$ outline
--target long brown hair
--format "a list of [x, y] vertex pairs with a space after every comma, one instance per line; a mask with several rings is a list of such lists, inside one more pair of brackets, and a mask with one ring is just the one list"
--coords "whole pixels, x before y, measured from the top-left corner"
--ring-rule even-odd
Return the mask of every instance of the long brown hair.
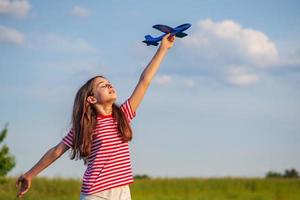
[[[71, 159], [83, 159], [86, 164], [88, 155], [90, 155], [92, 143], [92, 134], [94, 127], [95, 129], [97, 113], [94, 107], [87, 101], [87, 97], [93, 95], [93, 89], [94, 81], [97, 77], [106, 78], [102, 76], [95, 76], [87, 81], [78, 91], [75, 98], [73, 107], [72, 120], [72, 124], [73, 138]], [[117, 104], [113, 103], [112, 108], [112, 116], [116, 121], [118, 125], [118, 129], [123, 141], [126, 142], [131, 141], [132, 137], [132, 130], [128, 121], [125, 115]]]

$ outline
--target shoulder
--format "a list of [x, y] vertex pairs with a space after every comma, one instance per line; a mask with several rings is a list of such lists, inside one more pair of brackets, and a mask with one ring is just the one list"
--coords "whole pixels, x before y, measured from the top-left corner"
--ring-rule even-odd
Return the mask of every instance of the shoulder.
[[136, 116], [136, 112], [134, 111], [133, 110], [130, 103], [129, 99], [128, 99], [123, 103], [122, 103], [120, 107], [122, 111], [126, 116], [129, 120], [131, 120]]

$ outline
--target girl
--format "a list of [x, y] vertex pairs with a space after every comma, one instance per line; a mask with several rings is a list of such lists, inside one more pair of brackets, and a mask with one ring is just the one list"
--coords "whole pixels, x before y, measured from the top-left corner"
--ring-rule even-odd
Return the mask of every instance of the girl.
[[117, 94], [115, 89], [109, 81], [104, 76], [96, 76], [87, 81], [78, 91], [75, 98], [72, 117], [72, 127], [68, 134], [63, 138], [61, 142], [52, 148], [27, 172], [19, 177], [16, 182], [16, 187], [20, 186], [17, 196], [22, 197], [30, 188], [32, 178], [37, 175], [62, 155], [70, 148], [72, 149], [71, 159], [83, 159], [87, 167], [83, 176], [83, 180], [81, 189], [80, 200], [98, 200], [102, 199], [113, 200], [131, 200], [130, 190], [128, 185], [133, 182], [128, 143], [132, 138], [132, 131], [130, 125], [130, 121], [135, 117], [136, 111], [142, 100], [146, 91], [150, 84], [169, 48], [173, 46], [175, 38], [168, 33], [162, 40], [160, 45], [156, 53], [141, 75], [138, 83], [131, 96], [120, 106], [115, 105]]

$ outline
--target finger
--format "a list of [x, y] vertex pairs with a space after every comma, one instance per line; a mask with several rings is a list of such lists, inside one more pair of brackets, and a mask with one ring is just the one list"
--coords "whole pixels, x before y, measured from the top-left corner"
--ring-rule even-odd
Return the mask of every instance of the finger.
[[22, 192], [20, 192], [17, 194], [17, 198], [18, 196], [19, 198], [23, 196]]
[[23, 193], [20, 193], [16, 196], [19, 198], [21, 198], [23, 195]]
[[167, 41], [171, 41], [172, 40], [170, 35], [167, 39], [169, 40]]
[[27, 189], [23, 190], [22, 190], [18, 193], [17, 197], [21, 197], [29, 190]]
[[165, 38], [169, 38], [171, 34], [172, 33], [168, 33], [163, 37]]
[[16, 187], [18, 187], [20, 183], [20, 178], [18, 178], [16, 182]]
[[173, 42], [175, 38], [174, 36], [169, 36], [168, 39], [170, 42]]

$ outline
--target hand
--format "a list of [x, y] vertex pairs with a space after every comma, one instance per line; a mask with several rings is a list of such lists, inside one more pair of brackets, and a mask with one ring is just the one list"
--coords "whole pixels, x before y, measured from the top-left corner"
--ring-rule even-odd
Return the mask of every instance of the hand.
[[31, 177], [25, 175], [21, 175], [17, 180], [16, 183], [16, 187], [19, 187], [20, 184], [20, 188], [19, 191], [17, 195], [17, 197], [22, 197], [29, 189], [31, 185]]
[[170, 33], [169, 33], [163, 37], [160, 47], [168, 49], [172, 47], [174, 43], [175, 39], [175, 36], [170, 36]]

